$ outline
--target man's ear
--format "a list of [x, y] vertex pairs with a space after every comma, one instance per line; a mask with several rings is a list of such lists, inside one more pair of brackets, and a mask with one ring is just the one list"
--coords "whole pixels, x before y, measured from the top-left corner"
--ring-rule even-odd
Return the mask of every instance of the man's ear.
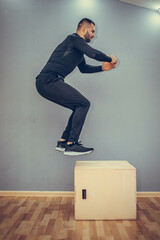
[[83, 27], [82, 25], [82, 30], [83, 34], [85, 34], [87, 29], [85, 25]]

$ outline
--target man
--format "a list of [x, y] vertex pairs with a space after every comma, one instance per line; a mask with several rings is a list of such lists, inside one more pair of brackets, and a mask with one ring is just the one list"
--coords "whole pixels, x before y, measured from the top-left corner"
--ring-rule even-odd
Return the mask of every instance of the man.
[[[77, 65], [81, 73], [92, 73], [110, 70], [115, 67], [117, 61], [116, 57], [107, 55], [89, 46], [88, 44], [95, 35], [95, 24], [91, 19], [85, 18], [79, 22], [76, 33], [67, 36], [67, 38], [54, 50], [47, 63], [44, 67], [40, 73], [36, 78], [36, 84], [37, 90], [41, 96], [47, 99], [64, 107], [71, 109], [72, 113], [69, 119], [67, 126], [60, 139], [57, 143], [57, 147], [55, 149], [62, 152], [66, 155], [74, 156], [75, 155], [81, 155], [89, 153], [95, 149], [85, 147], [78, 142], [81, 131], [88, 111], [90, 106], [90, 102], [80, 93], [75, 89], [66, 83], [64, 82], [64, 78], [74, 70]], [[93, 59], [103, 62], [103, 64], [99, 66], [93, 66], [86, 64], [84, 54]]]

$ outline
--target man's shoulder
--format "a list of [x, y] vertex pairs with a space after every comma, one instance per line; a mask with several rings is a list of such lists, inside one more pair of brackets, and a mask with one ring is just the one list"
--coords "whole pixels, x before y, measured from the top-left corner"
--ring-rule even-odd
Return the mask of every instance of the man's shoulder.
[[78, 36], [78, 34], [74, 33], [73, 33], [68, 36], [74, 37], [74, 38]]
[[76, 36], [75, 35], [74, 33], [72, 34], [67, 35], [64, 41], [70, 41], [74, 40]]
[[76, 39], [84, 41], [83, 40], [77, 33], [73, 33], [69, 35], [66, 37], [74, 40], [75, 39], [76, 41]]

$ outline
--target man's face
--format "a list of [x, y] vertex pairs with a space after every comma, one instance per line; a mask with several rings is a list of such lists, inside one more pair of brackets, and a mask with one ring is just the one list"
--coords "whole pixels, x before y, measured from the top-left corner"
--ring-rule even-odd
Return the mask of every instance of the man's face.
[[90, 23], [92, 24], [90, 24], [87, 26], [86, 27], [86, 31], [84, 35], [84, 37], [85, 41], [89, 43], [92, 39], [93, 38], [95, 37], [95, 28], [94, 24]]

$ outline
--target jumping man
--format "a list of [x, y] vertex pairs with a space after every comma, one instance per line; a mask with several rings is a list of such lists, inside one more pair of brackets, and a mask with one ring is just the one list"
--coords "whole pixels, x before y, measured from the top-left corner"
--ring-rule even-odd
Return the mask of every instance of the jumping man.
[[[95, 35], [95, 23], [91, 20], [87, 18], [84, 18], [79, 22], [76, 33], [67, 36], [65, 40], [57, 46], [57, 47], [53, 52], [48, 61], [40, 73], [36, 78], [36, 88], [40, 95], [49, 100], [64, 107], [72, 110], [72, 113], [69, 119], [67, 126], [62, 135], [60, 140], [57, 142], [57, 146], [55, 149], [62, 152], [66, 155], [74, 156], [75, 155], [81, 155], [89, 153], [95, 149], [84, 147], [78, 140], [88, 111], [90, 106], [90, 102], [79, 92], [71, 86], [67, 84], [64, 80], [66, 76], [72, 72], [77, 65], [81, 73], [92, 73], [110, 70], [115, 67], [117, 61], [116, 57], [107, 55], [95, 49], [88, 45], [88, 44]], [[84, 55], [101, 62], [104, 62], [99, 66], [93, 66], [86, 64], [85, 60]]]

